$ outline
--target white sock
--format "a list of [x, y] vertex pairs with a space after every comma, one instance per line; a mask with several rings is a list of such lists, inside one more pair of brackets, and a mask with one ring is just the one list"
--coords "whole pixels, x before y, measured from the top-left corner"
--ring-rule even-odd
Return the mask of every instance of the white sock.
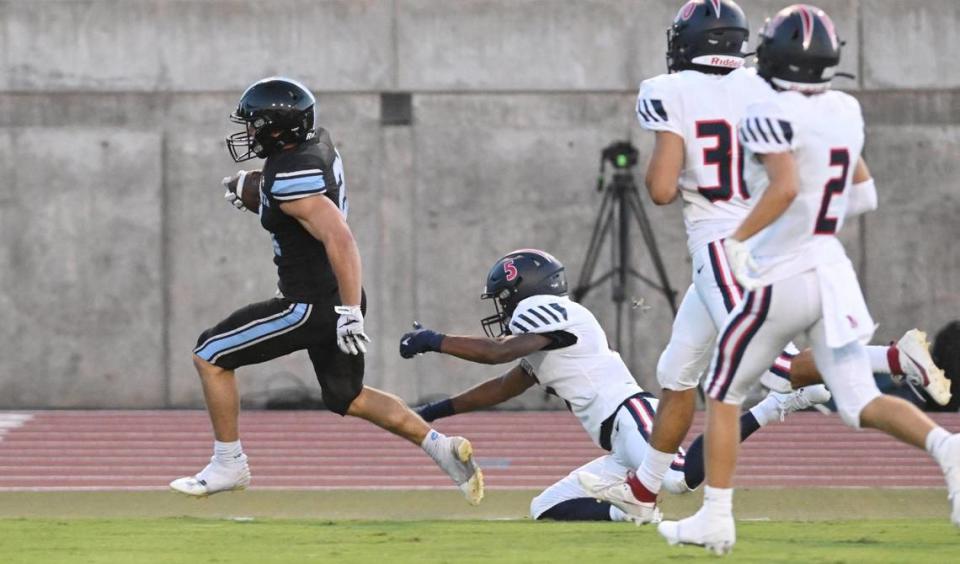
[[754, 417], [760, 426], [762, 427], [772, 422], [780, 421], [779, 404], [774, 397], [769, 395], [763, 400], [748, 410]]
[[870, 364], [873, 373], [890, 374], [892, 373], [888, 360], [888, 352], [889, 346], [865, 346]]
[[705, 485], [703, 509], [709, 514], [716, 516], [727, 516], [732, 515], [732, 502], [733, 488], [716, 488]]
[[443, 434], [431, 428], [421, 444], [421, 448], [432, 458], [437, 461], [441, 455], [441, 450], [444, 445], [446, 445], [446, 436]]
[[611, 505], [609, 510], [609, 514], [612, 521], [617, 522], [622, 522], [628, 520], [627, 514], [615, 506]]
[[938, 426], [931, 430], [928, 434], [925, 440], [925, 447], [927, 452], [940, 464], [941, 448], [945, 441], [952, 436], [948, 431]]
[[229, 442], [222, 442], [214, 440], [214, 454], [217, 460], [225, 464], [238, 464], [242, 462], [241, 458], [243, 454], [242, 446], [240, 440]]
[[649, 491], [655, 494], [660, 491], [664, 476], [669, 468], [677, 453], [665, 453], [657, 450], [652, 447], [648, 447], [641, 464], [636, 473], [639, 480]]

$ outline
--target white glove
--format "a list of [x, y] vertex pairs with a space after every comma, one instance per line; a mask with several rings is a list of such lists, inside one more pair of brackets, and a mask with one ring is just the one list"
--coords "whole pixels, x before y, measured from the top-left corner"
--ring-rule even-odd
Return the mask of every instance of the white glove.
[[346, 354], [356, 355], [366, 353], [366, 348], [365, 344], [371, 341], [364, 331], [364, 323], [362, 311], [360, 306], [335, 306], [334, 311], [340, 315], [337, 324], [337, 343], [339, 348]]
[[[222, 183], [225, 189], [224, 198], [237, 209], [242, 211], [246, 209], [240, 196], [242, 193], [244, 181], [247, 174], [247, 171], [242, 170], [233, 175], [222, 178]], [[235, 192], [231, 190], [230, 183], [236, 178]]]
[[762, 286], [759, 280], [751, 275], [751, 271], [756, 271], [758, 267], [745, 243], [731, 238], [724, 239], [724, 247], [727, 260], [736, 279], [745, 290], [750, 291], [754, 290]]

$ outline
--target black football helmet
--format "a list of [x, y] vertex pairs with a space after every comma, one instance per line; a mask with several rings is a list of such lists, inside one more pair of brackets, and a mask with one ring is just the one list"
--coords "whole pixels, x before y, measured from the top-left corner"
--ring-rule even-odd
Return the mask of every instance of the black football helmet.
[[520, 249], [507, 254], [498, 260], [489, 271], [481, 299], [492, 299], [497, 313], [480, 320], [485, 333], [493, 338], [509, 334], [508, 323], [519, 302], [534, 295], [567, 295], [567, 286], [563, 264], [546, 252], [534, 249]]
[[238, 163], [255, 157], [264, 158], [280, 150], [290, 143], [299, 143], [308, 139], [314, 134], [315, 98], [309, 90], [297, 81], [282, 77], [270, 77], [259, 81], [248, 87], [241, 97], [236, 110], [229, 116], [232, 122], [244, 125], [245, 129], [228, 137], [226, 141], [231, 157]]
[[694, 70], [714, 74], [725, 74], [745, 64], [745, 49], [749, 35], [749, 24], [743, 11], [733, 0], [689, 0], [678, 12], [671, 27], [667, 31], [667, 49], [666, 58], [668, 71]]
[[757, 50], [757, 73], [778, 89], [815, 93], [829, 89], [839, 63], [843, 42], [839, 39], [832, 21], [824, 11], [813, 6], [798, 4], [783, 9], [775, 16], [767, 20], [760, 34], [760, 40]]

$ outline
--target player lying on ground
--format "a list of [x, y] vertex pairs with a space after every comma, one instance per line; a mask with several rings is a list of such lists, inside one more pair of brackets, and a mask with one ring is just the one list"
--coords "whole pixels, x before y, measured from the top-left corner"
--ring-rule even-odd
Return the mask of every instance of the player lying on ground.
[[[210, 464], [195, 475], [174, 480], [170, 485], [176, 491], [196, 496], [244, 488], [251, 482], [246, 456], [242, 450], [238, 431], [239, 395], [234, 370], [239, 367], [263, 362], [306, 349], [321, 387], [324, 404], [334, 413], [361, 417], [423, 448], [454, 481], [470, 503], [478, 504], [483, 496], [482, 473], [473, 461], [471, 443], [462, 437], [447, 437], [433, 430], [397, 397], [363, 385], [365, 344], [364, 311], [360, 255], [346, 219], [348, 206], [341, 159], [326, 129], [315, 127], [313, 94], [297, 82], [281, 78], [268, 78], [251, 85], [243, 94], [232, 119], [246, 128], [226, 140], [232, 157], [238, 162], [256, 157], [265, 158], [259, 189], [259, 214], [261, 224], [272, 236], [279, 277], [278, 297], [241, 308], [200, 336], [192, 358], [200, 377], [215, 436], [214, 451]], [[228, 179], [228, 198], [245, 203], [242, 174], [235, 180]]]
[[[692, 422], [697, 388], [710, 360], [714, 342], [729, 315], [744, 299], [744, 292], [733, 278], [722, 243], [748, 214], [756, 199], [743, 180], [744, 157], [735, 129], [749, 103], [758, 99], [768, 87], [753, 69], [743, 68], [749, 24], [741, 8], [732, 0], [692, 0], [682, 5], [668, 33], [667, 59], [668, 73], [644, 81], [639, 90], [636, 111], [641, 126], [657, 135], [645, 180], [652, 200], [661, 206], [681, 197], [694, 278], [676, 314], [671, 337], [657, 364], [657, 378], [663, 390], [647, 455], [626, 488], [600, 489], [596, 495], [607, 498], [631, 497], [654, 504], [662, 480]], [[925, 389], [942, 406], [950, 400], [949, 382], [931, 360], [925, 335], [913, 329], [891, 346], [871, 346], [866, 349], [873, 372], [893, 375]], [[791, 342], [762, 376], [763, 385], [779, 391], [823, 381], [809, 351], [799, 353]], [[851, 192], [856, 204], [847, 208], [848, 217], [876, 207], [876, 193], [872, 184], [856, 185]]]
[[859, 102], [847, 94], [829, 89], [839, 61], [842, 44], [829, 17], [820, 9], [802, 4], [785, 8], [765, 24], [757, 51], [758, 72], [767, 87], [760, 100], [749, 106], [739, 126], [739, 136], [745, 150], [744, 177], [760, 200], [723, 245], [734, 275], [748, 292], [721, 331], [707, 379], [708, 417], [705, 436], [707, 484], [702, 508], [693, 516], [677, 522], [662, 522], [658, 530], [671, 543], [701, 544], [719, 555], [731, 551], [736, 539], [732, 505], [732, 485], [737, 461], [738, 413], [747, 392], [791, 338], [804, 332], [811, 344], [816, 364], [833, 395], [843, 421], [850, 426], [879, 429], [903, 442], [928, 451], [944, 472], [952, 507], [952, 521], [960, 527], [960, 435], [947, 432], [907, 400], [881, 394], [870, 374], [869, 355], [865, 346], [875, 329], [852, 265], [838, 239], [853, 185], [872, 182], [861, 156], [864, 143], [864, 124]]
[[[421, 407], [418, 412], [428, 421], [499, 404], [538, 384], [563, 399], [597, 445], [610, 452], [580, 467], [533, 499], [530, 512], [533, 519], [637, 521], [641, 523], [658, 520], [658, 512], [644, 504], [615, 506], [594, 500], [581, 485], [578, 477], [588, 473], [606, 481], [622, 481], [625, 471], [636, 467], [644, 455], [659, 400], [639, 387], [618, 353], [611, 351], [605, 334], [590, 310], [568, 299], [563, 265], [548, 253], [527, 249], [509, 253], [495, 263], [487, 278], [483, 298], [492, 299], [498, 313], [481, 321], [490, 338], [447, 335], [421, 328], [402, 336], [399, 351], [405, 359], [426, 352], [439, 352], [486, 365], [521, 361], [500, 378], [494, 378], [449, 399]], [[787, 394], [773, 393], [741, 417], [742, 440], [767, 423], [781, 419], [786, 413], [830, 399], [824, 386], [814, 386]], [[679, 455], [665, 482], [669, 492], [684, 493], [698, 487], [703, 480], [702, 442], [698, 437], [684, 459]]]

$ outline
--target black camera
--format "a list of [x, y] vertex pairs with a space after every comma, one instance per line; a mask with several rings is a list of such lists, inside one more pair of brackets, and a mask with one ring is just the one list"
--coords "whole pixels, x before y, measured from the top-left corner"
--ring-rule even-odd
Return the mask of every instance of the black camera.
[[630, 168], [636, 165], [638, 161], [638, 150], [628, 141], [618, 141], [612, 143], [602, 150], [602, 159], [609, 162], [617, 169], [625, 169]]

